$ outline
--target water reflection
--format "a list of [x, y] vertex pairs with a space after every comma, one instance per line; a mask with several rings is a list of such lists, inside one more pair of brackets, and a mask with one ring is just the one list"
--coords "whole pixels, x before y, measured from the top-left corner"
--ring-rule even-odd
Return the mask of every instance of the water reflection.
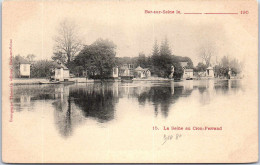
[[57, 86], [49, 85], [50, 86], [45, 85], [39, 86], [41, 85], [23, 85], [21, 86], [14, 86], [14, 92], [13, 90], [14, 96], [13, 101], [14, 107], [16, 111], [24, 111], [22, 110], [34, 111], [34, 101], [39, 100], [54, 100], [55, 98], [54, 94], [55, 92], [55, 88], [57, 88]]
[[[242, 90], [240, 81], [236, 80], [203, 80], [199, 81], [167, 82], [145, 82], [123, 83], [118, 82], [112, 83], [96, 83], [88, 84], [60, 85], [41, 85], [19, 86], [14, 86], [14, 108], [17, 112], [30, 111], [35, 112], [50, 111], [54, 116], [54, 122], [60, 134], [64, 137], [68, 137], [72, 135], [75, 128], [80, 124], [84, 124], [88, 120], [95, 121], [98, 123], [105, 124], [118, 118], [117, 111], [123, 110], [117, 108], [117, 104], [123, 99], [127, 99], [129, 101], [123, 106], [132, 107], [132, 104], [136, 103], [140, 105], [138, 110], [142, 111], [143, 107], [151, 106], [154, 108], [150, 111], [154, 114], [150, 117], [156, 117], [160, 114], [165, 118], [169, 117], [169, 112], [174, 110], [177, 106], [173, 107], [181, 98], [185, 98], [189, 100], [197, 100], [203, 106], [211, 103], [216, 97], [235, 94]], [[36, 107], [40, 105], [44, 107], [39, 111]]]
[[[73, 127], [75, 122], [72, 123], [72, 118], [71, 103], [71, 99], [69, 96], [69, 87], [67, 86], [60, 86], [56, 88], [55, 87], [55, 92], [54, 97], [55, 95], [55, 101], [51, 104], [55, 107], [54, 116], [55, 122], [58, 127], [59, 131], [62, 135], [66, 137], [72, 134]], [[76, 117], [78, 116], [75, 116], [73, 117], [74, 121], [78, 121]], [[77, 111], [72, 111], [75, 112]]]
[[88, 84], [83, 88], [76, 88], [72, 87], [70, 91], [69, 96], [71, 98], [73, 98], [73, 102], [82, 110], [85, 117], [91, 117], [96, 119], [100, 122], [106, 122], [111, 120], [114, 119], [115, 104], [118, 102], [118, 88], [110, 84]]
[[186, 97], [190, 95], [192, 91], [192, 89], [190, 88], [186, 88], [186, 90], [184, 86], [174, 86], [174, 82], [172, 82], [171, 81], [170, 86], [157, 86], [149, 87], [151, 88], [147, 91], [142, 93], [138, 96], [138, 99], [139, 103], [143, 105], [147, 101], [153, 104], [155, 116], [159, 115], [158, 114], [159, 108], [161, 109], [161, 112], [164, 117], [167, 117], [169, 112], [169, 107], [175, 103], [178, 99], [180, 97], [186, 96], [184, 97]]

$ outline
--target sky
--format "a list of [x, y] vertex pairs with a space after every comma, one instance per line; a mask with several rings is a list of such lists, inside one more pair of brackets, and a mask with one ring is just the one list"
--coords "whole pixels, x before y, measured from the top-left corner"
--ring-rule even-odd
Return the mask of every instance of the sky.
[[197, 1], [190, 1], [188, 3], [177, 1], [153, 1], [153, 3], [146, 1], [101, 1], [62, 1], [28, 1], [26, 2], [18, 1], [16, 3], [8, 2], [3, 5], [4, 9], [3, 15], [9, 15], [3, 21], [5, 34], [13, 41], [13, 55], [19, 54], [23, 56], [30, 54], [36, 55], [36, 59], [50, 59], [53, 54], [54, 40], [60, 22], [65, 19], [73, 21], [78, 28], [78, 33], [86, 45], [93, 43], [98, 38], [108, 39], [112, 41], [117, 45], [116, 56], [121, 57], [132, 57], [137, 56], [141, 51], [147, 55], [151, 55], [155, 39], [160, 43], [167, 36], [169, 45], [174, 55], [190, 57], [195, 65], [202, 60], [200, 56], [200, 52], [201, 48], [210, 47], [214, 53], [214, 60], [219, 59], [225, 55], [238, 58], [242, 62], [248, 53], [248, 46], [258, 40], [251, 34], [256, 34], [255, 30], [253, 25], [248, 23], [252, 17], [248, 17], [239, 15], [210, 15], [200, 14], [196, 15], [158, 14], [145, 14], [144, 10], [169, 10], [174, 11], [178, 10], [182, 13], [189, 12], [215, 12], [219, 11], [228, 12], [237, 12], [240, 4], [230, 7], [229, 2], [218, 3], [206, 1], [202, 4]]

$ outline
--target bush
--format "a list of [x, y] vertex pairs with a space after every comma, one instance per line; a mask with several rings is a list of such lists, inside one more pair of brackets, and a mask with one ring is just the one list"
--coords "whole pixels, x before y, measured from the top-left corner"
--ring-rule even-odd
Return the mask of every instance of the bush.
[[38, 61], [31, 65], [31, 77], [34, 78], [49, 78], [49, 77], [54, 75], [55, 74], [54, 70], [56, 65], [54, 62], [46, 60], [41, 60], [39, 61]]

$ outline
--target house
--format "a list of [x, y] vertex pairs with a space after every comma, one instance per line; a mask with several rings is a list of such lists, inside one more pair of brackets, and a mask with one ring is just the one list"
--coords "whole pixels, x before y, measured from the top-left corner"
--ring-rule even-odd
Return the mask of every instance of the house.
[[57, 81], [69, 81], [70, 74], [69, 73], [69, 69], [60, 61], [58, 60], [54, 62], [56, 66], [55, 67], [55, 74], [54, 79]]
[[134, 70], [134, 76], [137, 78], [147, 78], [151, 76], [151, 72], [150, 72], [149, 68], [143, 68], [139, 66], [135, 69]]
[[183, 74], [182, 78], [185, 79], [189, 79], [194, 77], [193, 69], [189, 69], [187, 68], [188, 66], [188, 62], [180, 62], [180, 64], [183, 70]]
[[14, 60], [16, 73], [15, 77], [24, 78], [30, 78], [30, 67], [31, 65], [29, 61], [28, 61], [24, 58], [19, 55], [17, 56], [16, 56]]
[[212, 67], [210, 65], [206, 70], [206, 76], [210, 78], [214, 78], [214, 72]]
[[188, 79], [193, 78], [193, 69], [186, 69], [186, 67], [183, 71], [183, 77], [184, 79]]
[[117, 78], [119, 77], [119, 70], [118, 66], [114, 66], [116, 67], [113, 67], [112, 73], [112, 77], [116, 79]]
[[134, 77], [134, 69], [133, 64], [125, 64], [119, 68], [119, 76], [122, 77], [126, 77], [131, 78], [129, 77]]

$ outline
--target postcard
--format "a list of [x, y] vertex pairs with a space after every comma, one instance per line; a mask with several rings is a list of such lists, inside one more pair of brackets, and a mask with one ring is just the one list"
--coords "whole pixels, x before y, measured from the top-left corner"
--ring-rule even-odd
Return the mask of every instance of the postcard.
[[257, 1], [253, 0], [146, 0], [51, 0], [5, 0], [2, 5], [2, 153], [2, 161], [8, 163], [249, 163], [258, 161], [258, 15]]

